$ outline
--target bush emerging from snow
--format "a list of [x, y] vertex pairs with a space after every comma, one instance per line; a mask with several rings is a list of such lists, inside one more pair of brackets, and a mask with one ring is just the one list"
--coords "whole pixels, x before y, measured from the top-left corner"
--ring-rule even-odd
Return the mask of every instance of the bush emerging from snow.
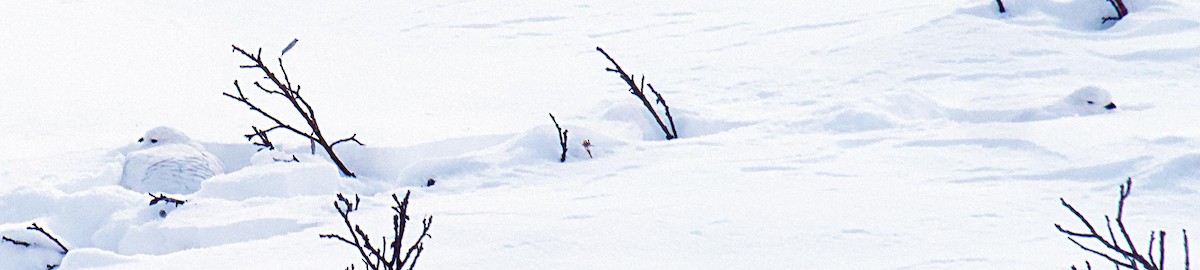
[[[396, 206], [390, 207], [395, 213], [392, 218], [393, 222], [393, 240], [388, 242], [387, 237], [383, 237], [381, 245], [377, 246], [371, 243], [369, 235], [357, 224], [352, 223], [348, 214], [357, 210], [360, 202], [359, 198], [356, 194], [353, 203], [341, 193], [337, 194], [337, 200], [333, 203], [349, 232], [349, 238], [336, 234], [321, 234], [321, 238], [335, 239], [355, 247], [359, 252], [362, 261], [368, 269], [376, 270], [381, 269], [392, 270], [407, 269], [414, 269], [417, 261], [424, 249], [423, 240], [430, 236], [428, 232], [432, 223], [432, 216], [426, 217], [422, 222], [423, 227], [420, 237], [403, 253], [402, 245], [409, 218], [407, 214], [407, 208], [411, 191], [408, 191], [403, 200], [398, 199], [396, 195], [391, 194]], [[348, 269], [354, 269], [353, 263]]]
[[[356, 134], [349, 137], [334, 141], [329, 140], [322, 132], [317, 121], [313, 108], [301, 94], [299, 85], [293, 86], [282, 63], [282, 53], [278, 60], [282, 75], [282, 79], [271, 71], [263, 62], [261, 47], [257, 54], [253, 54], [233, 45], [233, 50], [240, 53], [250, 59], [255, 64], [239, 66], [243, 68], [261, 70], [274, 86], [275, 90], [264, 88], [258, 81], [252, 84], [269, 95], [277, 95], [286, 99], [304, 120], [309, 129], [308, 131], [303, 131], [283, 122], [278, 118], [270, 114], [250, 101], [245, 95], [235, 79], [234, 84], [238, 94], [222, 93], [226, 96], [247, 105], [253, 111], [257, 112], [273, 121], [274, 127], [261, 130], [252, 126], [255, 133], [246, 135], [247, 139], [259, 136], [262, 142], [255, 144], [267, 148], [270, 144], [266, 136], [268, 132], [279, 129], [287, 130], [306, 138], [318, 145], [325, 151], [344, 176], [355, 177], [354, 173], [350, 171], [334, 151], [333, 147], [341, 143], [352, 142], [362, 145], [356, 138]], [[295, 40], [283, 52], [287, 51], [294, 47]]]
[[[1120, 194], [1117, 215], [1115, 219], [1121, 236], [1124, 241], [1124, 247], [1119, 241], [1112, 227], [1112, 222], [1107, 215], [1105, 216], [1108, 233], [1108, 238], [1098, 232], [1091, 222], [1086, 218], [1070, 204], [1060, 198], [1062, 205], [1072, 212], [1086, 227], [1088, 231], [1083, 233], [1066, 229], [1058, 224], [1054, 225], [1059, 231], [1067, 235], [1069, 240], [1080, 248], [1084, 250], [1102, 257], [1114, 264], [1119, 268], [1158, 270], [1163, 269], [1164, 262], [1166, 231], [1151, 231], [1147, 252], [1144, 254], [1138, 251], [1123, 221], [1123, 216], [1125, 201], [1129, 196], [1132, 188], [1132, 181], [1130, 177], [1125, 184], [1120, 186]], [[1190, 258], [1186, 230], [1183, 230], [1184, 264], [1186, 269], [1190, 269]], [[1079, 242], [1076, 238], [1093, 239], [1104, 247], [1099, 250], [1085, 246]], [[1158, 259], [1154, 257], [1156, 235], [1158, 242]], [[1091, 262], [1086, 262], [1087, 269], [1091, 269]], [[1078, 269], [1073, 265], [1071, 269]]]

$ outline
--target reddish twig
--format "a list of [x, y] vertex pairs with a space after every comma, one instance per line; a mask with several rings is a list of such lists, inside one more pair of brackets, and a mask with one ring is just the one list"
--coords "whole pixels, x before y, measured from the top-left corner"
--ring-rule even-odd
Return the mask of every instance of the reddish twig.
[[1128, 14], [1128, 10], [1124, 4], [1122, 0], [1107, 0], [1112, 5], [1114, 9], [1117, 13], [1117, 16], [1111, 16], [1102, 18], [1102, 23], [1106, 22], [1110, 20], [1118, 20], [1122, 19]]
[[152, 206], [160, 202], [172, 203], [177, 206], [181, 206], [187, 202], [186, 200], [181, 200], [169, 197], [162, 194], [156, 195], [149, 193], [147, 194], [153, 198], [148, 204]]
[[[600, 52], [613, 64], [614, 68], [606, 68], [606, 71], [617, 73], [621, 78], [630, 87], [629, 92], [640, 99], [644, 105], [654, 118], [657, 123], [666, 135], [667, 141], [677, 137], [667, 126], [663, 121], [646, 96], [643, 90], [643, 87], [639, 87], [637, 83], [619, 66], [614, 59], [601, 48], [597, 46], [596, 50]], [[642, 78], [642, 85], [644, 85], [644, 75]]]
[[589, 158], [594, 158], [591, 151], [590, 152], [590, 148], [592, 145], [590, 142], [590, 140], [584, 140], [581, 145], [582, 145], [589, 156]]
[[656, 103], [661, 104], [663, 107], [665, 115], [669, 122], [671, 131], [670, 135], [678, 139], [678, 133], [674, 124], [672, 115], [671, 115], [669, 107], [659, 92], [657, 92], [651, 84], [646, 84], [652, 93], [656, 95]]

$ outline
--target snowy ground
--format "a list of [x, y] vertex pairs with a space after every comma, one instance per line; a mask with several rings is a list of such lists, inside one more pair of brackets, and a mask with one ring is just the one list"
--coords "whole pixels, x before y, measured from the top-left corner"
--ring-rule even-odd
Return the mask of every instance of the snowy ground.
[[[1098, 259], [1074, 247], [1052, 225], [1080, 226], [1058, 202], [1062, 196], [1094, 220], [1114, 212], [1118, 185], [1131, 176], [1136, 186], [1125, 215], [1138, 244], [1150, 229], [1168, 230], [1168, 267], [1182, 265], [1178, 228], [1199, 230], [1200, 120], [1200, 7], [1185, 0], [1127, 0], [1131, 15], [1117, 23], [1099, 24], [1112, 10], [1101, 0], [1007, 0], [1008, 15], [995, 14], [993, 1], [705, 1], [504, 2], [465, 0], [366, 4], [217, 1], [193, 2], [143, 1], [126, 6], [92, 1], [17, 1], [0, 10], [0, 142], [0, 235], [37, 241], [32, 249], [0, 244], [0, 269], [37, 269], [61, 261], [61, 269], [341, 269], [358, 260], [355, 250], [317, 234], [345, 232], [331, 204], [337, 192], [362, 194], [365, 202], [356, 218], [370, 231], [389, 230], [389, 194], [413, 190], [412, 217], [436, 217], [419, 269], [1060, 269]], [[358, 179], [341, 178], [327, 162], [254, 163], [254, 149], [241, 137], [252, 125], [267, 126], [266, 120], [220, 94], [259, 75], [236, 67], [246, 60], [230, 51], [230, 43], [274, 55], [295, 37], [301, 41], [285, 58], [289, 74], [306, 89], [327, 133], [344, 137], [356, 132], [367, 147], [339, 146]], [[161, 124], [182, 130], [219, 156], [230, 172], [207, 180], [185, 205], [160, 218], [146, 195], [118, 187], [124, 151], [145, 131]], [[667, 142], [594, 47], [603, 46], [627, 70], [647, 76], [669, 102], [683, 138]], [[1087, 84], [1109, 89], [1119, 109], [1111, 113], [1017, 122], [1005, 115], [1046, 106]], [[48, 229], [72, 249], [64, 259], [23, 228], [33, 221]], [[559, 164], [557, 138], [546, 113], [554, 113], [571, 134], [568, 163]], [[308, 144], [279, 133], [274, 137], [303, 154]], [[595, 144], [591, 160], [578, 144], [586, 138]], [[420, 187], [428, 177], [438, 179], [436, 187]]]

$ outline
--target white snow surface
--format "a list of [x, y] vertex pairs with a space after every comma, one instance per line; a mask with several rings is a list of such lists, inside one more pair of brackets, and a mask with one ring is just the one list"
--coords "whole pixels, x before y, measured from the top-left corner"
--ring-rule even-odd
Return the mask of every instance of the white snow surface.
[[[0, 269], [42, 269], [56, 263], [63, 269], [341, 269], [359, 261], [356, 249], [318, 234], [347, 233], [333, 206], [336, 193], [359, 194], [364, 201], [352, 217], [376, 238], [390, 230], [390, 194], [412, 190], [411, 218], [435, 217], [417, 269], [1061, 269], [1104, 260], [1075, 247], [1053, 225], [1084, 229], [1058, 198], [1068, 201], [1095, 222], [1115, 213], [1118, 186], [1131, 176], [1135, 185], [1124, 214], [1135, 243], [1147, 243], [1147, 230], [1167, 230], [1168, 268], [1183, 265], [1179, 228], [1200, 231], [1200, 87], [1200, 6], [1186, 0], [1126, 0], [1130, 14], [1120, 22], [1099, 23], [1112, 9], [1100, 0], [1005, 0], [1009, 13], [997, 14], [994, 1], [537, 1], [389, 1], [365, 3], [274, 1], [130, 2], [60, 1], [10, 1], [0, 12], [0, 141], [0, 234], [33, 243], [29, 248], [0, 243]], [[251, 98], [286, 121], [299, 123], [289, 106], [249, 85], [262, 74], [237, 67], [249, 63], [230, 44], [265, 54], [270, 65], [292, 39], [300, 39], [284, 58], [289, 76], [313, 106], [327, 137], [356, 135], [365, 145], [340, 144], [336, 149], [358, 178], [344, 178], [323, 154], [311, 155], [308, 142], [282, 131], [271, 133], [280, 150], [259, 152], [241, 135], [271, 122], [221, 93], [232, 92], [235, 78]], [[149, 195], [119, 186], [125, 155], [144, 130], [167, 125], [189, 135], [222, 162], [225, 172], [203, 181], [185, 205], [148, 205]], [[668, 101], [681, 138], [667, 141], [645, 109], [613, 72], [595, 46], [603, 47], [625, 68], [655, 86]], [[1105, 89], [1119, 108], [1101, 113], [1057, 113], [1019, 120], [1020, 112], [1043, 110], [1088, 85]], [[53, 243], [24, 228], [36, 221], [72, 250], [62, 257]], [[560, 164], [558, 138], [548, 112], [569, 132], [568, 161]], [[592, 143], [590, 158], [580, 145], [585, 139]]]

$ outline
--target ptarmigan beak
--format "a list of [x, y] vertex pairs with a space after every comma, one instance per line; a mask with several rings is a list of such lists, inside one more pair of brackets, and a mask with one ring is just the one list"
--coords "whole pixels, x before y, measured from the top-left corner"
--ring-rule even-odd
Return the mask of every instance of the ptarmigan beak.
[[1114, 104], [1116, 103], [1110, 103], [1104, 106], [1104, 108], [1108, 110], [1112, 110], [1117, 108], [1118, 107]]

